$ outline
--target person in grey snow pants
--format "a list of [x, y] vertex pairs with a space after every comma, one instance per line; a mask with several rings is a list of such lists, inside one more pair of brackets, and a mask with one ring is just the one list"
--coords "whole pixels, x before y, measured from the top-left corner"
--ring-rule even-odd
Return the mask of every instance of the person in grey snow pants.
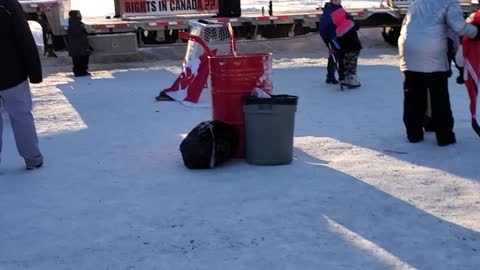
[[[17, 0], [0, 0], [0, 106], [9, 116], [19, 154], [24, 158], [28, 170], [39, 168], [43, 165], [43, 157], [39, 150], [37, 134], [32, 113], [32, 99], [28, 79], [33, 83], [42, 83], [42, 74], [41, 63], [34, 39], [27, 22], [22, 9]], [[3, 119], [0, 114], [0, 154], [2, 149]]]

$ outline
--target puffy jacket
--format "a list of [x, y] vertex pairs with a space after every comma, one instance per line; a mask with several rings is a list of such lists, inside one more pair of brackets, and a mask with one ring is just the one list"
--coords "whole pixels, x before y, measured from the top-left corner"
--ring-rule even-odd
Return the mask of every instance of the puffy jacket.
[[358, 51], [362, 48], [360, 41], [356, 32], [355, 24], [353, 21], [351, 16], [344, 10], [342, 6], [330, 3], [326, 3], [324, 7], [323, 14], [319, 22], [319, 31], [322, 38], [327, 45], [331, 45], [338, 50], [343, 52]]
[[88, 38], [88, 34], [83, 24], [79, 18], [73, 17], [69, 17], [68, 36], [68, 50], [70, 56], [87, 56], [91, 53]]
[[412, 71], [429, 73], [434, 72], [448, 71], [450, 66], [447, 59], [447, 41], [449, 28], [458, 35], [474, 38], [477, 34], [477, 27], [466, 23], [458, 0], [416, 0], [411, 5], [403, 22], [398, 43], [400, 58], [400, 68], [403, 72], [407, 70]]
[[347, 14], [345, 10], [341, 8], [336, 10], [330, 15], [332, 16], [332, 20], [336, 27], [336, 37], [340, 37], [344, 35], [349, 31], [355, 27], [354, 22], [350, 19], [349, 19]]
[[11, 88], [21, 83], [29, 78], [31, 83], [38, 83], [42, 82], [42, 72], [40, 60], [36, 45], [20, 4], [15, 0], [0, 0], [0, 91]]
[[333, 22], [331, 14], [336, 10], [342, 8], [342, 6], [341, 5], [337, 5], [330, 3], [326, 3], [323, 10], [323, 14], [320, 19], [319, 22], [319, 31], [320, 35], [326, 44], [327, 44], [332, 40], [336, 38], [336, 28], [334, 23]]

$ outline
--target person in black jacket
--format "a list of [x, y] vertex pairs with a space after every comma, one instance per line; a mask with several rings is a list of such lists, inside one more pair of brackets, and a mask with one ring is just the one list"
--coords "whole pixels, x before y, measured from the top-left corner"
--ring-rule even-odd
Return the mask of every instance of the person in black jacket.
[[88, 72], [89, 56], [91, 53], [91, 47], [88, 40], [88, 34], [82, 21], [82, 16], [79, 10], [73, 10], [69, 12], [68, 40], [68, 48], [69, 54], [72, 58], [73, 64], [73, 72], [76, 77], [87, 76], [91, 74]]
[[[37, 48], [28, 24], [21, 6], [17, 0], [0, 0], [0, 107], [4, 109], [9, 115], [18, 151], [25, 161], [27, 169], [31, 169], [40, 168], [43, 164], [43, 157], [39, 150], [38, 143], [38, 139], [32, 113], [32, 99], [28, 79], [34, 84], [42, 82], [42, 73], [41, 64]], [[2, 143], [1, 136], [3, 124], [3, 120], [0, 114], [0, 153]]]

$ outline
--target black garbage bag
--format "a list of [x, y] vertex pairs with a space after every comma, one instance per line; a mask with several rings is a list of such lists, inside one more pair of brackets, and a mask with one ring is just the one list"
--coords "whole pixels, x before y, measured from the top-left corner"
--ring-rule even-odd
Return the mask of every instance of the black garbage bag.
[[220, 121], [205, 121], [196, 126], [187, 136], [180, 145], [180, 149], [185, 166], [190, 169], [206, 169], [215, 167], [224, 162], [233, 156], [239, 142], [239, 138], [237, 133], [233, 126]]

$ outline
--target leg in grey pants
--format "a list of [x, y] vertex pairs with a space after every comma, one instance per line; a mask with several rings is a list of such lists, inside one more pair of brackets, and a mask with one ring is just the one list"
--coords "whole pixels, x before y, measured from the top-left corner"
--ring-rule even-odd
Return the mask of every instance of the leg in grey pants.
[[[36, 166], [43, 163], [43, 158], [39, 150], [38, 143], [38, 139], [32, 113], [32, 99], [28, 80], [18, 85], [9, 89], [0, 92], [0, 107], [3, 107], [9, 115], [19, 154], [24, 158], [27, 166]], [[3, 120], [0, 115], [0, 154], [2, 147], [2, 139]]]

